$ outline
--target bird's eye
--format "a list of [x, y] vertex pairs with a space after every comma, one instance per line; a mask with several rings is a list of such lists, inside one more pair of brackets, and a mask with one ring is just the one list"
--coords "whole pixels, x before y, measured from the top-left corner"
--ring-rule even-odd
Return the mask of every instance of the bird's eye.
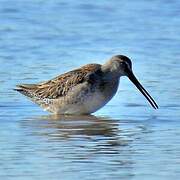
[[128, 68], [128, 64], [125, 62], [120, 62], [120, 66], [123, 68]]

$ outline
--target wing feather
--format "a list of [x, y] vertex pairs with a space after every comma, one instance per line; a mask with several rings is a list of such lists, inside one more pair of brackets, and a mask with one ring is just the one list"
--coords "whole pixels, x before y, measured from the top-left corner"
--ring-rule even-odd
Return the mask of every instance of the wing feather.
[[17, 85], [17, 87], [15, 90], [19, 91], [23, 94], [30, 97], [30, 98], [37, 97], [41, 99], [56, 99], [60, 97], [64, 96], [74, 87], [83, 82], [87, 80], [86, 78], [88, 74], [92, 74], [97, 72], [100, 71], [101, 67], [101, 65], [97, 64], [88, 64], [78, 69], [68, 72], [50, 80], [39, 84], [27, 84]]

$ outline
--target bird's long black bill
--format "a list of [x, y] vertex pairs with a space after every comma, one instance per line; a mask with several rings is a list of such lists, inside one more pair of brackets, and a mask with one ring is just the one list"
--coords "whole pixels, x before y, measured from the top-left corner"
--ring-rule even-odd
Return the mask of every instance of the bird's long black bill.
[[156, 103], [150, 95], [140, 83], [132, 72], [133, 71], [129, 71], [128, 69], [128, 77], [134, 84], [145, 97], [154, 109], [158, 109], [158, 105]]

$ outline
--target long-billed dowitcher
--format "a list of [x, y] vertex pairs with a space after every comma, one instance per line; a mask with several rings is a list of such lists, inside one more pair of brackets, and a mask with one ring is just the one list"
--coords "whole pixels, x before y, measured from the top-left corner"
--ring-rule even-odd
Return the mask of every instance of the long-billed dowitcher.
[[117, 91], [119, 83], [120, 76], [127, 76], [135, 85], [146, 98], [149, 102], [153, 108], [157, 109], [159, 107], [154, 100], [139, 82], [134, 75], [132, 69], [132, 65], [131, 60], [127, 57], [123, 55], [115, 55], [103, 65], [97, 64], [88, 64], [79, 68], [63, 74], [58, 76], [53, 79], [37, 84], [23, 84], [17, 85], [16, 90], [28, 97], [34, 102], [41, 106], [44, 109], [53, 113], [58, 114], [88, 114], [92, 113], [96, 111], [105, 105], [114, 96]]

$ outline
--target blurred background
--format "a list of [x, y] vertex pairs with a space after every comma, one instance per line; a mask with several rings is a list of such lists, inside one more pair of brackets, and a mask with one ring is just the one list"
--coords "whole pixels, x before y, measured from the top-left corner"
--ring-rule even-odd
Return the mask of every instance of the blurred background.
[[[104, 0], [99, 1], [51, 0], [13, 0], [9, 1], [0, 0], [0, 125], [0, 179], [59, 179], [68, 180], [81, 178], [85, 180], [94, 179], [163, 179], [178, 178], [180, 174], [178, 166], [180, 162], [180, 124], [179, 120], [180, 114], [180, 31], [180, 0], [154, 0], [150, 1], [142, 0], [135, 1], [115, 0], [108, 1]], [[132, 59], [134, 71], [140, 81], [144, 85], [157, 102], [160, 108], [156, 110], [152, 109], [144, 98], [127, 78], [123, 77], [117, 94], [107, 105], [89, 117], [55, 117], [48, 114], [21, 95], [11, 90], [19, 83], [34, 83], [50, 79], [62, 73], [88, 63], [103, 63], [112, 56], [118, 54], [124, 54]]]

